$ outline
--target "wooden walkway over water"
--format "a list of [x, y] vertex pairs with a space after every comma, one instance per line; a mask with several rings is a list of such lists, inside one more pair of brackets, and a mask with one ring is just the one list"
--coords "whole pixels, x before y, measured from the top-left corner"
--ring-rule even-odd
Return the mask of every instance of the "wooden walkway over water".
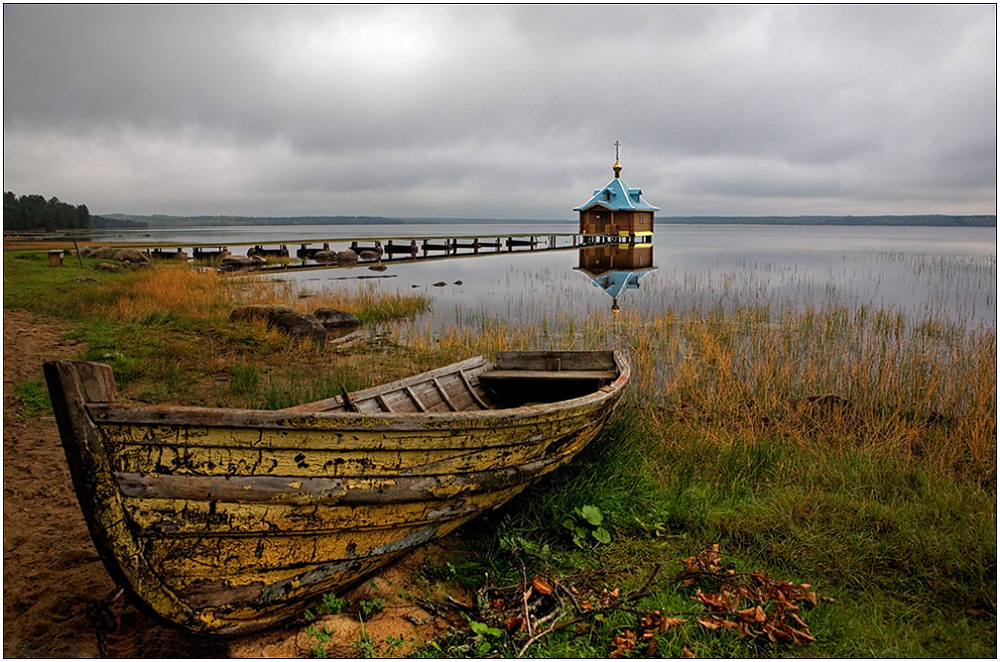
[[197, 244], [156, 242], [152, 243], [134, 242], [121, 246], [149, 252], [152, 257], [162, 259], [190, 257], [197, 261], [219, 261], [227, 255], [239, 255], [238, 248], [247, 247], [246, 255], [279, 260], [279, 262], [262, 264], [254, 270], [264, 271], [329, 268], [338, 265], [322, 261], [323, 253], [335, 253], [350, 248], [358, 257], [356, 265], [368, 265], [386, 263], [406, 263], [418, 261], [524, 252], [565, 251], [592, 245], [621, 243], [625, 244], [650, 242], [652, 237], [623, 237], [600, 235], [583, 235], [575, 233], [547, 234], [521, 234], [499, 234], [454, 235], [423, 237], [344, 238], [249, 241], [229, 243], [224, 245], [208, 243]]

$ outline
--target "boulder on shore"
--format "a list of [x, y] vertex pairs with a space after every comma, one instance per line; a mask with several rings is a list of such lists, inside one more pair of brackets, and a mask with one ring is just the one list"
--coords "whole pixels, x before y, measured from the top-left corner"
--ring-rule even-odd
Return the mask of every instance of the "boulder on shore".
[[232, 311], [230, 319], [234, 321], [247, 321], [262, 320], [267, 323], [268, 328], [273, 328], [284, 334], [297, 339], [306, 340], [311, 340], [318, 345], [325, 345], [327, 332], [325, 327], [314, 316], [296, 311], [287, 305], [249, 305], [238, 307]]
[[85, 254], [82, 256], [93, 258], [93, 259], [104, 260], [115, 259], [115, 255], [118, 249], [108, 246], [104, 246], [96, 249], [89, 253], [89, 255]]
[[314, 311], [313, 316], [327, 329], [355, 328], [361, 325], [358, 317], [351, 313], [330, 308], [319, 308]]
[[138, 265], [141, 264], [151, 263], [151, 259], [146, 253], [133, 249], [120, 249], [115, 251], [112, 259], [119, 261]]

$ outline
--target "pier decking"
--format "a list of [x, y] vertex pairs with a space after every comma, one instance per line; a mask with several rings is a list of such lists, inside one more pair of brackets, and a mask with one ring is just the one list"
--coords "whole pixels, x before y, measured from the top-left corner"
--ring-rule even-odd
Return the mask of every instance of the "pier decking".
[[[187, 254], [197, 261], [221, 262], [226, 256], [240, 256], [243, 248], [248, 247], [244, 254], [248, 257], [260, 257], [269, 260], [249, 267], [256, 271], [329, 268], [337, 265], [317, 258], [318, 254], [333, 255], [350, 248], [358, 258], [350, 263], [360, 265], [380, 264], [384, 262], [399, 263], [507, 253], [572, 250], [591, 245], [647, 243], [652, 237], [621, 237], [610, 235], [589, 235], [574, 233], [557, 234], [485, 234], [454, 236], [359, 238], [328, 238], [304, 240], [279, 239], [268, 241], [261, 240], [231, 243], [227, 245], [155, 242], [121, 244], [125, 247], [146, 251], [151, 257], [161, 259], [187, 259]], [[293, 251], [289, 248], [296, 245], [297, 249]]]

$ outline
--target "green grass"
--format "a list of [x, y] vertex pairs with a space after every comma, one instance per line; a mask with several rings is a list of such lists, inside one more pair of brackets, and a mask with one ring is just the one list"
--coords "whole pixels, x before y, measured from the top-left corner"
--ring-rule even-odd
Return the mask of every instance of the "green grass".
[[29, 416], [37, 415], [51, 411], [51, 402], [47, 388], [44, 382], [40, 380], [30, 380], [25, 382], [15, 385], [15, 389], [20, 396], [22, 403], [25, 407]]
[[[84, 270], [75, 259], [58, 268], [49, 267], [45, 253], [4, 253], [4, 305], [62, 318], [75, 322], [74, 336], [85, 344], [83, 359], [110, 364], [123, 398], [146, 402], [276, 409], [339, 394], [344, 387], [352, 390], [370, 385], [371, 375], [357, 368], [366, 361], [352, 358], [336, 361], [333, 350], [302, 346], [259, 323], [233, 323], [228, 315], [235, 306], [250, 302], [277, 302], [297, 304], [299, 300], [281, 301], [288, 284], [262, 279], [236, 285], [231, 279], [197, 274], [181, 265], [161, 263], [156, 270], [126, 270], [118, 274], [93, 271], [97, 261], [84, 259]], [[354, 312], [369, 325], [414, 315], [427, 307], [426, 297], [380, 296], [366, 288], [353, 297], [340, 294], [323, 298], [318, 305], [339, 305]], [[316, 370], [317, 359], [329, 369]]]
[[[760, 642], [725, 632], [709, 632], [693, 621], [691, 596], [682, 587], [667, 581], [641, 603], [640, 612], [657, 609], [690, 619], [684, 626], [660, 636], [658, 655], [679, 656], [685, 647], [701, 657], [817, 656], [822, 657], [993, 657], [996, 649], [996, 493], [945, 477], [918, 466], [897, 467], [830, 447], [801, 448], [776, 439], [723, 446], [663, 437], [663, 428], [634, 409], [625, 409], [572, 466], [537, 485], [492, 518], [490, 527], [478, 527], [467, 541], [495, 584], [519, 581], [524, 570], [633, 591], [662, 563], [665, 577], [679, 572], [682, 559], [718, 542], [725, 560], [741, 571], [762, 571], [776, 579], [812, 584], [819, 593], [836, 599], [802, 614], [818, 641], [805, 647]], [[606, 656], [614, 636], [637, 626], [635, 613], [624, 611], [594, 623], [584, 638], [575, 631], [549, 636], [530, 650], [537, 657]], [[587, 550], [577, 549], [558, 523], [568, 512], [588, 502], [600, 506], [613, 541]], [[507, 640], [503, 651], [514, 654], [525, 637]]]
[[[612, 653], [614, 638], [639, 629], [639, 618], [654, 609], [689, 621], [657, 635], [656, 656], [680, 656], [686, 649], [698, 657], [996, 657], [996, 333], [988, 329], [965, 330], [933, 319], [909, 320], [890, 311], [831, 307], [801, 312], [771, 309], [765, 301], [733, 314], [668, 310], [649, 319], [623, 313], [618, 323], [551, 319], [540, 330], [483, 318], [475, 325], [439, 332], [409, 328], [392, 343], [377, 342], [346, 352], [301, 347], [258, 324], [232, 324], [227, 319], [232, 293], [219, 283], [166, 274], [100, 274], [101, 283], [73, 281], [80, 268], [49, 269], [43, 255], [4, 255], [4, 304], [74, 320], [87, 358], [111, 363], [126, 399], [276, 409], [368, 386], [480, 353], [554, 346], [587, 349], [614, 343], [629, 352], [634, 374], [626, 401], [600, 435], [570, 464], [460, 533], [467, 549], [422, 570], [425, 578], [454, 580], [467, 589], [516, 584], [537, 574], [586, 590], [638, 590], [660, 569], [645, 598], [541, 638], [526, 651], [529, 657], [603, 657]], [[816, 641], [806, 646], [767, 642], [698, 626], [693, 590], [672, 580], [687, 558], [717, 543], [724, 561], [740, 572], [761, 571], [774, 579], [807, 584], [834, 601], [804, 608], [802, 615]], [[422, 650], [429, 656], [516, 655], [527, 642], [527, 634], [463, 630]], [[588, 505], [599, 509], [611, 542], [578, 545], [562, 522]], [[367, 293], [349, 305], [362, 318], [383, 320], [425, 309], [427, 300], [377, 302]], [[802, 397], [832, 393], [850, 404], [830, 410], [795, 406]], [[37, 384], [17, 386], [28, 408], [46, 409]], [[467, 615], [478, 624], [503, 629], [485, 605]], [[206, 288], [186, 299], [171, 298], [170, 293], [193, 284]]]

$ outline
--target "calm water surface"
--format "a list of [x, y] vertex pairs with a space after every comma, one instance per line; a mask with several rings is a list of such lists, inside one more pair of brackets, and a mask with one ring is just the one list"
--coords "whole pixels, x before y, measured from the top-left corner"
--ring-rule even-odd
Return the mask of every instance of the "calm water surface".
[[[917, 318], [929, 316], [947, 319], [967, 327], [983, 326], [997, 329], [997, 228], [698, 225], [658, 225], [652, 248], [610, 248], [490, 254], [407, 263], [385, 261], [386, 271], [369, 271], [366, 266], [285, 272], [276, 277], [294, 281], [302, 293], [330, 288], [362, 288], [428, 295], [434, 308], [426, 317], [434, 326], [473, 323], [484, 315], [502, 317], [518, 325], [611, 314], [613, 307], [654, 314], [668, 310], [710, 312], [766, 303], [773, 308], [838, 305], [882, 308]], [[333, 249], [346, 248], [343, 239], [479, 235], [484, 237], [534, 233], [540, 236], [574, 232], [576, 223], [494, 225], [468, 224], [224, 227], [112, 234], [117, 241], [159, 242], [288, 244], [293, 254], [299, 243], [309, 240], [331, 240]]]

